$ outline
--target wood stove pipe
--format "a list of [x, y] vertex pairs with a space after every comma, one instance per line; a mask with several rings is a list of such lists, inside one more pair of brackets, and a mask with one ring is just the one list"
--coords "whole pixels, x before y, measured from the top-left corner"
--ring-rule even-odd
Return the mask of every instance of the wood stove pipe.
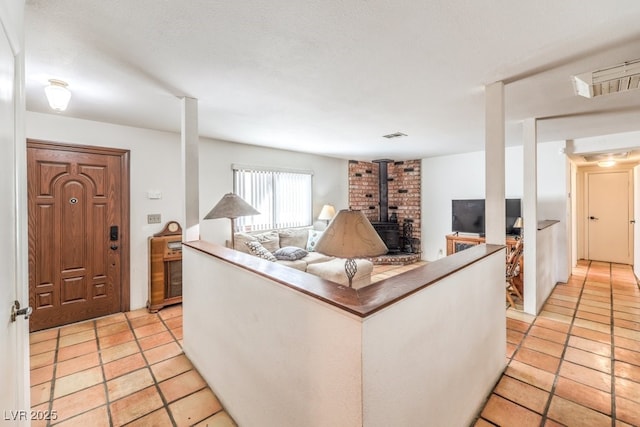
[[373, 160], [373, 163], [377, 163], [379, 168], [378, 177], [379, 175], [379, 222], [388, 222], [389, 220], [388, 209], [389, 205], [388, 190], [388, 169], [387, 164], [394, 161], [389, 159], [381, 159], [377, 160]]

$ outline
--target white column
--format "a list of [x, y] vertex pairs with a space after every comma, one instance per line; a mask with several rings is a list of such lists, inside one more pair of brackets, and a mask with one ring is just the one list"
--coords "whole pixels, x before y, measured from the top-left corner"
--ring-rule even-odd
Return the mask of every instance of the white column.
[[199, 140], [198, 129], [198, 110], [197, 99], [185, 97], [182, 97], [182, 128], [181, 137], [182, 159], [182, 171], [184, 190], [184, 215], [183, 240], [188, 241], [199, 240], [200, 236], [199, 229], [199, 153], [198, 144]]
[[523, 228], [524, 250], [523, 254], [524, 260], [524, 312], [536, 315], [538, 302], [537, 287], [537, 172], [537, 126], [535, 118], [525, 119], [523, 126], [523, 191], [522, 208]]
[[485, 193], [485, 221], [486, 243], [504, 245], [506, 241], [505, 204], [505, 120], [504, 97], [504, 82], [496, 82], [485, 87]]

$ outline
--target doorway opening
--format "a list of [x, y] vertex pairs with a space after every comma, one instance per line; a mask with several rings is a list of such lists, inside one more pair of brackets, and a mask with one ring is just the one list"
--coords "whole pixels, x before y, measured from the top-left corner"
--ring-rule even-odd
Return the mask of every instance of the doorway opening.
[[30, 323], [30, 330], [35, 331], [129, 310], [130, 297], [129, 248], [129, 151], [125, 150], [28, 140], [27, 145], [29, 263], [29, 299], [33, 312]]

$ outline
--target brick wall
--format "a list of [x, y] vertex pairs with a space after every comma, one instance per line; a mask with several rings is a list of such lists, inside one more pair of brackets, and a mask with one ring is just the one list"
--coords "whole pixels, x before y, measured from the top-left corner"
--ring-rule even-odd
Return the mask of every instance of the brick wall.
[[[388, 184], [389, 216], [396, 213], [401, 233], [406, 219], [412, 220], [413, 229], [412, 234], [413, 238], [419, 239], [421, 235], [421, 160], [406, 160], [408, 161], [389, 162], [387, 166], [388, 170]], [[351, 209], [363, 211], [371, 222], [379, 221], [379, 202], [378, 163], [350, 160], [349, 165], [349, 205]]]
[[378, 177], [378, 166], [374, 163], [349, 160], [349, 207], [353, 210], [361, 210], [370, 221], [379, 221], [379, 200]]
[[389, 164], [389, 214], [396, 212], [398, 218], [398, 222], [403, 225], [406, 219], [413, 220], [413, 230], [412, 237], [420, 239], [421, 233], [421, 160], [408, 160]]

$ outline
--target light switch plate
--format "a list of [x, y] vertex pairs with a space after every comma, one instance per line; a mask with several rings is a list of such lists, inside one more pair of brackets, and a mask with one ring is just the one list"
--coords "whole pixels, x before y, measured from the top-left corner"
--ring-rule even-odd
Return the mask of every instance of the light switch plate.
[[157, 224], [161, 222], [161, 214], [148, 214], [147, 216], [147, 220], [148, 224]]

